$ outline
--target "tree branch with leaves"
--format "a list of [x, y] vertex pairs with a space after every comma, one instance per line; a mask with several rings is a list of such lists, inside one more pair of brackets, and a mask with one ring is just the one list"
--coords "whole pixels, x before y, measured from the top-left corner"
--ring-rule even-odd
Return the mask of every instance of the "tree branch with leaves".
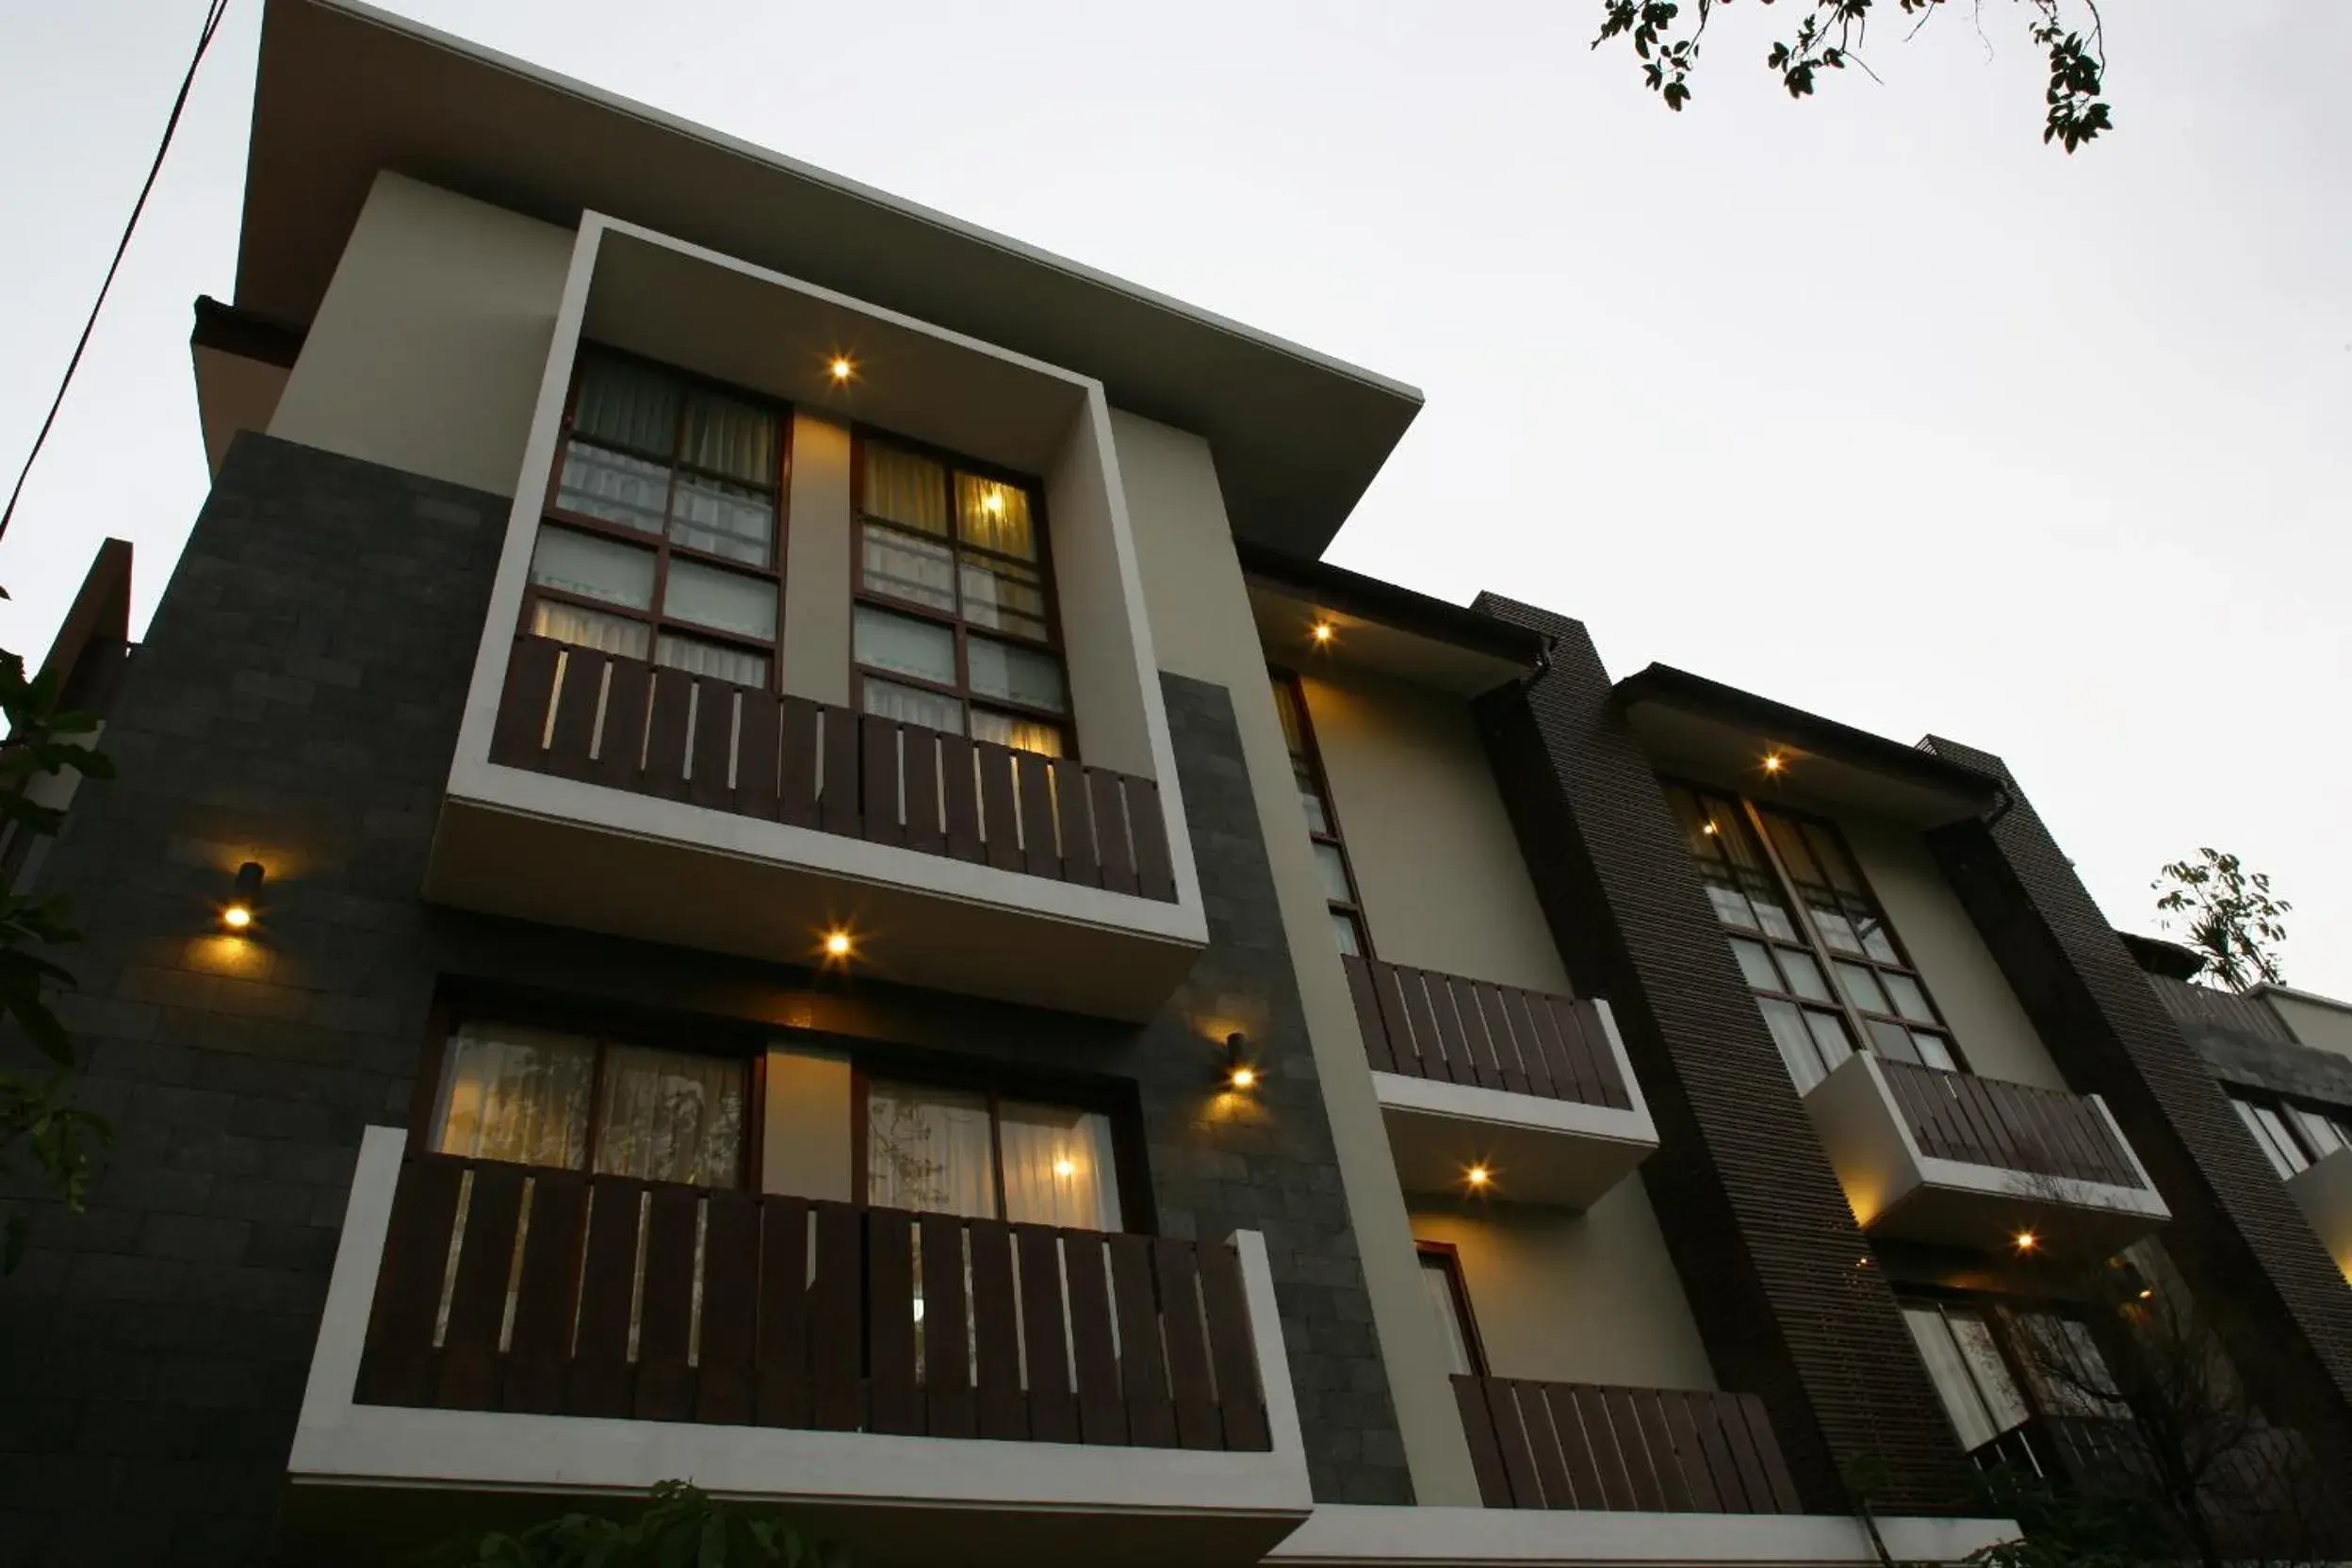
[[[2103, 22], [2095, 0], [2008, 0], [2025, 8], [2028, 38], [2048, 58], [2043, 141], [2060, 143], [2068, 154], [2113, 127], [2112, 106], [2104, 100], [2105, 54]], [[1911, 23], [1905, 38], [1917, 35], [1951, 0], [1796, 0], [1802, 13], [1793, 34], [1772, 42], [1765, 60], [1793, 100], [1814, 95], [1822, 72], [1854, 69], [1877, 78], [1860, 56], [1871, 21], [1889, 6]], [[1733, 0], [1690, 0], [1695, 13], [1687, 20], [1682, 0], [1605, 0], [1601, 28], [1592, 47], [1624, 36], [1639, 58], [1645, 84], [1677, 113], [1689, 103], [1703, 38], [1716, 11]], [[1981, 34], [1985, 0], [1968, 0]]]
[[2275, 897], [2266, 874], [2246, 871], [2238, 857], [2202, 846], [2196, 858], [2166, 864], [2150, 889], [2158, 892], [2159, 923], [2167, 932], [2180, 926], [2190, 944], [2206, 957], [2206, 967], [2194, 978], [2235, 991], [2244, 991], [2260, 983], [2283, 983], [2276, 948], [2287, 938], [2284, 917], [2293, 911], [2293, 904]]

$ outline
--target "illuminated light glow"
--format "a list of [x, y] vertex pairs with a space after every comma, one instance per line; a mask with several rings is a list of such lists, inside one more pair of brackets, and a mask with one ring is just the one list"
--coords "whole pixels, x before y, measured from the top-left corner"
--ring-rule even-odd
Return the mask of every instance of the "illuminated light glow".
[[837, 383], [844, 383], [851, 379], [855, 372], [855, 366], [848, 357], [837, 354], [830, 360], [829, 370], [832, 377]]
[[1778, 752], [1766, 755], [1762, 761], [1762, 769], [1769, 774], [1776, 774], [1781, 771], [1784, 765], [1784, 759]]
[[1074, 1176], [1076, 1169], [1074, 1162], [1068, 1158], [1063, 1158], [1056, 1161], [1054, 1167], [1054, 1173], [1060, 1178], [1067, 1179]]
[[2154, 1290], [2150, 1287], [2142, 1289], [2139, 1293], [2139, 1299], [2144, 1300], [2153, 1299]]
[[1482, 1165], [1474, 1165], [1465, 1171], [1465, 1182], [1474, 1188], [1485, 1186], [1491, 1180], [1492, 1174], [1488, 1168]]
[[1004, 502], [1002, 491], [990, 490], [986, 496], [983, 504], [985, 511], [993, 515], [1001, 515], [1004, 509]]
[[223, 923], [233, 930], [243, 930], [251, 925], [253, 919], [252, 911], [242, 905], [231, 905], [223, 912]]
[[1715, 836], [1718, 832], [1718, 826], [1712, 820], [1704, 825], [1703, 831], [1707, 836]]
[[1229, 1080], [1234, 1088], [1247, 1089], [1254, 1086], [1257, 1076], [1253, 1069], [1246, 1066], [1233, 1068]]
[[852, 938], [844, 931], [836, 930], [827, 934], [824, 939], [824, 950], [828, 956], [839, 958], [848, 956], [853, 949]]
[[2037, 1249], [2040, 1244], [2040, 1238], [2033, 1232], [2029, 1230], [2017, 1233], [2014, 1238], [2014, 1245], [2019, 1253], [2030, 1252]]
[[1315, 641], [1319, 644], [1327, 644], [1334, 634], [1334, 627], [1330, 622], [1318, 622], [1314, 626], [1312, 634]]

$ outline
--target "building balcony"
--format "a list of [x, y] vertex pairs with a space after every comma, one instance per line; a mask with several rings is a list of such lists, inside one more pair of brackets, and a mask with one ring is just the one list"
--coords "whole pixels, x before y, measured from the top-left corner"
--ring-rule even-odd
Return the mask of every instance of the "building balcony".
[[1864, 1053], [1849, 1058], [1805, 1096], [1806, 1104], [1856, 1218], [1871, 1235], [1985, 1250], [2008, 1247], [2026, 1234], [2036, 1244], [2088, 1257], [2106, 1257], [2168, 1219], [2167, 1208], [2100, 1099], [1925, 1068]]
[[1310, 1496], [1264, 1241], [1251, 1232], [1218, 1244], [998, 1223], [405, 1152], [404, 1133], [370, 1127], [364, 1141], [291, 1462], [297, 1527], [320, 1551], [393, 1527], [420, 1544], [481, 1516], [485, 1500], [520, 1492], [619, 1496], [670, 1478], [786, 1511], [867, 1563], [1073, 1560], [1097, 1556], [1138, 1562], [1254, 1562], [1309, 1511]]
[[1556, 996], [1348, 956], [1344, 960], [1401, 1186], [1408, 1192], [1458, 1194], [1473, 1168], [1489, 1173], [1484, 1188], [1499, 1198], [1583, 1209], [1613, 1186], [1658, 1146], [1656, 1131], [1606, 1002]]
[[2337, 1148], [2289, 1179], [2287, 1184], [2315, 1233], [2348, 1280], [2352, 1280], [2352, 1148]]

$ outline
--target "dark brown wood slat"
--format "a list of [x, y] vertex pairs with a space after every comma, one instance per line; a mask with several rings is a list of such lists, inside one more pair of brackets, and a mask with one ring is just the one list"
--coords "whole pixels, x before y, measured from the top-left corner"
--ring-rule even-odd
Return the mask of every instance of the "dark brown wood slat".
[[904, 805], [904, 841], [907, 847], [928, 854], [945, 855], [948, 841], [942, 821], [939, 758], [940, 735], [936, 731], [915, 725], [903, 725], [900, 729], [902, 752], [901, 770]]
[[1802, 1511], [1794, 1483], [1772, 1428], [1761, 1397], [1751, 1394], [1740, 1394], [1732, 1396], [1750, 1434], [1753, 1449], [1760, 1462], [1776, 1512], [1794, 1514]]
[[2080, 1114], [2099, 1151], [2106, 1180], [2115, 1184], [2129, 1187], [2142, 1187], [2144, 1184], [2130, 1156], [2120, 1142], [2115, 1133], [2089, 1099], [2079, 1101]]
[[650, 1188], [643, 1258], [638, 1348], [633, 1409], [639, 1419], [680, 1421], [691, 1419], [694, 1404], [694, 1369], [690, 1364], [700, 1194], [693, 1188], [659, 1184]]
[[1968, 1125], [1979, 1162], [2013, 1170], [2024, 1168], [2022, 1152], [2010, 1143], [1997, 1109], [1984, 1090], [1983, 1081], [1967, 1074], [1944, 1074]]
[[976, 1408], [972, 1382], [962, 1224], [956, 1216], [924, 1213], [919, 1220], [920, 1266], [924, 1312], [922, 1322], [923, 1371], [927, 1432], [937, 1437], [970, 1438], [976, 1435]]
[[518, 638], [510, 656], [492, 737], [489, 760], [499, 764], [539, 770], [545, 767], [546, 723], [561, 645], [550, 640], [537, 637]]
[[587, 1217], [587, 1181], [577, 1172], [533, 1171], [512, 1331], [501, 1388], [500, 1408], [516, 1413], [558, 1413], [565, 1407], [565, 1387]]
[[815, 1235], [815, 1264], [809, 1293], [809, 1358], [811, 1376], [810, 1424], [819, 1429], [841, 1430], [862, 1429], [865, 1416], [861, 1373], [863, 1323], [860, 1310], [863, 1280], [862, 1215], [849, 1204], [826, 1201], [810, 1205]]
[[1513, 1504], [1486, 1395], [1484, 1379], [1457, 1374], [1451, 1380], [1479, 1489], [1481, 1505], [1491, 1508], [1508, 1508]]
[[1580, 1103], [1599, 1103], [1599, 1086], [1580, 1051], [1574, 1051], [1561, 1035], [1560, 1022], [1542, 996], [1513, 988], [1501, 990], [1514, 1030], [1524, 1030], [1523, 1038], [1532, 1041], [1551, 1074], [1561, 1098]]
[[860, 737], [861, 778], [860, 803], [862, 834], [870, 842], [902, 844], [899, 743], [899, 724], [870, 713], [858, 720]]
[[[861, 836], [860, 728], [864, 717], [844, 709], [825, 707], [820, 715], [821, 781], [818, 804], [818, 825], [825, 831], [851, 837]], [[879, 726], [890, 721], [874, 720]]]
[[1553, 1079], [1551, 1069], [1536, 1042], [1524, 1037], [1524, 1032], [1514, 1030], [1499, 988], [1485, 982], [1471, 982], [1479, 1017], [1498, 1056], [1515, 1068], [1527, 1085], [1526, 1092], [1547, 1098], [1573, 1098], [1562, 1093]]
[[762, 1426], [807, 1427], [812, 1423], [810, 1366], [808, 1357], [808, 1204], [801, 1199], [767, 1195], [760, 1200], [760, 1242], [758, 1335], [758, 1419]]
[[779, 707], [776, 699], [767, 694], [745, 690], [740, 705], [734, 765], [734, 809], [741, 814], [770, 822], [778, 819]]
[[1424, 972], [1397, 965], [1392, 969], [1404, 1014], [1420, 1053], [1421, 1074], [1435, 1081], [1471, 1083], [1473, 1079], [1465, 1065], [1447, 1052], [1446, 1039], [1440, 1035], [1429, 997]]
[[1931, 1086], [1923, 1084], [1917, 1076], [1901, 1071], [1903, 1064], [1881, 1060], [1881, 1069], [1900, 1117], [1905, 1122], [1923, 1154], [1938, 1158], [1952, 1158], [1952, 1141], [1945, 1130], [1940, 1107], [1930, 1096]]
[[1567, 1468], [1564, 1450], [1552, 1420], [1545, 1386], [1539, 1382], [1524, 1382], [1519, 1385], [1517, 1402], [1521, 1418], [1526, 1427], [1543, 1507], [1553, 1510], [1575, 1508], [1574, 1490]]
[[1599, 1005], [1591, 1000], [1561, 998], [1556, 1003], [1574, 1018], [1584, 1040], [1603, 1095], [1603, 1103], [1615, 1109], [1630, 1109], [1633, 1102], [1608, 1027], [1604, 1021]]
[[1138, 1446], [1168, 1447], [1177, 1446], [1175, 1420], [1162, 1351], [1149, 1237], [1121, 1233], [1109, 1237], [1108, 1246], [1119, 1338], [1120, 1376], [1131, 1442]]
[[1662, 1391], [1645, 1390], [1630, 1396], [1645, 1452], [1657, 1480], [1661, 1506], [1667, 1511], [1691, 1511], [1691, 1491], [1683, 1472], [1682, 1455], [1674, 1442], [1666, 1411], [1666, 1396]]
[[598, 1176], [591, 1179], [588, 1235], [582, 1267], [567, 1404], [570, 1414], [626, 1417], [632, 1408], [629, 1341], [644, 1184], [618, 1176]]
[[435, 1405], [446, 1410], [488, 1410], [496, 1407], [500, 1337], [519, 1222], [525, 1176], [522, 1167], [499, 1162], [479, 1162], [471, 1168], [465, 1223], [437, 1369]]
[[2071, 1118], [2056, 1107], [2050, 1106], [2037, 1095], [2014, 1095], [1997, 1091], [1990, 1097], [2007, 1130], [2009, 1140], [2027, 1163], [2022, 1168], [2054, 1176], [2084, 1176], [2088, 1150]]
[[2078, 1173], [2086, 1180], [2119, 1185], [2132, 1185], [2137, 1181], [2089, 1100], [2037, 1092], [2019, 1098], [2035, 1108], [2049, 1124], [2060, 1130], [2064, 1149], [2079, 1152]]
[[694, 679], [686, 671], [660, 666], [652, 672], [651, 715], [646, 733], [644, 772], [639, 787], [645, 793], [684, 802], [692, 792], [686, 775]]
[[1061, 878], [1078, 886], [1101, 886], [1101, 869], [1094, 843], [1089, 792], [1084, 768], [1069, 759], [1054, 759], [1050, 764], [1053, 786], [1053, 799], [1062, 857]]
[[1738, 1473], [1744, 1500], [1743, 1512], [1772, 1512], [1772, 1484], [1766, 1475], [1756, 1431], [1749, 1425], [1739, 1395], [1725, 1394], [1717, 1396], [1716, 1406], [1721, 1427], [1733, 1464]]
[[1604, 1506], [1604, 1495], [1592, 1441], [1586, 1430], [1580, 1410], [1571, 1389], [1557, 1384], [1544, 1386], [1546, 1409], [1566, 1471], [1571, 1506], [1580, 1509], [1598, 1509]]
[[1097, 850], [1102, 887], [1111, 891], [1136, 893], [1139, 886], [1120, 776], [1105, 770], [1086, 769], [1087, 792], [1097, 836]]
[[[634, 791], [640, 787], [651, 687], [651, 667], [636, 661], [615, 660], [610, 662], [610, 677], [605, 688], [602, 720], [596, 730], [596, 757], [580, 776], [607, 787]], [[593, 700], [585, 712], [594, 717]]]
[[1037, 1441], [1074, 1443], [1081, 1440], [1076, 1403], [1070, 1377], [1059, 1253], [1055, 1233], [1048, 1227], [1021, 1224], [1014, 1227], [1031, 1435]]
[[759, 1315], [760, 1215], [757, 1199], [740, 1192], [715, 1191], [706, 1197], [700, 1326], [694, 1420], [706, 1423], [749, 1425], [757, 1412], [754, 1379]]
[[1522, 1385], [1515, 1380], [1490, 1379], [1485, 1380], [1485, 1392], [1494, 1425], [1494, 1435], [1513, 1507], [1540, 1508], [1544, 1505], [1525, 1425], [1518, 1407], [1518, 1393]]
[[1499, 1090], [1505, 1086], [1495, 1064], [1473, 1052], [1459, 1018], [1450, 985], [1451, 977], [1436, 972], [1417, 971], [1417, 979], [1436, 1027], [1441, 1044], [1457, 1080]]
[[614, 679], [620, 678], [620, 662], [600, 652], [580, 647], [568, 647], [560, 651], [555, 721], [543, 762], [544, 770], [558, 776], [578, 779], [597, 778], [604, 771], [599, 761], [591, 758], [592, 745], [597, 731], [600, 691], [606, 667], [612, 664]]
[[1162, 1236], [1154, 1244], [1154, 1263], [1179, 1444], [1185, 1448], [1216, 1448], [1221, 1440], [1198, 1298], [1197, 1257], [1190, 1243]]
[[820, 825], [821, 816], [817, 788], [822, 720], [818, 706], [803, 698], [787, 696], [778, 703], [779, 727], [779, 752], [776, 817], [783, 823], [812, 829]]
[[1689, 1508], [1693, 1511], [1721, 1512], [1726, 1510], [1716, 1478], [1715, 1463], [1701, 1434], [1704, 1402], [1709, 1396], [1667, 1390], [1661, 1393], [1672, 1441], [1680, 1463], [1681, 1474], [1690, 1494]]
[[734, 743], [738, 686], [706, 678], [695, 682], [693, 717], [692, 773], [689, 788], [691, 802], [706, 808], [732, 811], [736, 804], [730, 780], [730, 764]]
[[1665, 1497], [1649, 1455], [1633, 1390], [1609, 1386], [1601, 1390], [1621, 1461], [1625, 1466], [1637, 1511], [1665, 1511]]
[[1081, 1440], [1091, 1446], [1123, 1446], [1127, 1441], [1127, 1428], [1119, 1385], [1106, 1273], [1106, 1237], [1097, 1233], [1066, 1229], [1060, 1232]]
[[1460, 976], [1444, 976], [1446, 992], [1470, 1058], [1478, 1066], [1482, 1083], [1492, 1079], [1492, 1085], [1509, 1092], [1527, 1094], [1532, 1090], [1528, 1077], [1519, 1065], [1514, 1043], [1506, 1036], [1498, 1039], [1494, 1036], [1479, 1004], [1476, 983]]
[[1143, 896], [1166, 902], [1175, 900], [1176, 892], [1165, 815], [1156, 784], [1151, 780], [1131, 776], [1121, 780], [1136, 862], [1138, 890]]
[[1628, 1511], [1637, 1508], [1637, 1494], [1626, 1461], [1625, 1438], [1619, 1431], [1603, 1388], [1587, 1385], [1572, 1385], [1566, 1390], [1589, 1441], [1603, 1499], [1598, 1506], [1609, 1511]]
[[430, 1404], [433, 1393], [433, 1336], [465, 1168], [455, 1161], [411, 1156], [399, 1170], [355, 1395], [364, 1403], [416, 1406]]
[[1396, 966], [1371, 959], [1366, 964], [1373, 982], [1374, 996], [1398, 1072], [1406, 1075], [1445, 1079], [1444, 1063], [1431, 1064], [1423, 1053], [1434, 1049], [1433, 1044], [1416, 1038], [1406, 1005], [1401, 979]]
[[978, 767], [980, 811], [987, 863], [1001, 870], [1022, 871], [1024, 863], [1020, 843], [1013, 778], [1014, 754], [1009, 748], [991, 743], [974, 742], [973, 749]]
[[1395, 1072], [1398, 1070], [1388, 1037], [1386, 1024], [1380, 1012], [1373, 975], [1368, 961], [1358, 955], [1343, 955], [1343, 967], [1347, 977], [1360, 1032], [1369, 1065], [1376, 1070]]
[[978, 1371], [978, 1428], [981, 1438], [1019, 1440], [1029, 1437], [1027, 1412], [1021, 1382], [1019, 1329], [1013, 1266], [1013, 1235], [1009, 1227], [998, 1221], [972, 1220], [965, 1227], [971, 1252], [974, 1332]]
[[1200, 1243], [1198, 1255], [1212, 1366], [1224, 1426], [1224, 1448], [1233, 1451], [1265, 1451], [1271, 1447], [1259, 1378], [1247, 1298], [1238, 1252], [1231, 1243]]
[[1556, 1031], [1571, 1072], [1578, 1086], [1579, 1099], [1585, 1103], [1603, 1106], [1609, 1105], [1609, 1077], [1596, 1058], [1593, 1042], [1586, 1033], [1577, 1004], [1568, 999], [1530, 992], [1527, 999], [1531, 1012], [1541, 1013]]
[[913, 1256], [914, 1215], [897, 1209], [873, 1208], [866, 1215], [866, 1298], [868, 1330], [870, 1430], [918, 1436], [926, 1429], [926, 1409], [916, 1377], [915, 1277]]
[[942, 735], [939, 739], [946, 831], [946, 853], [958, 859], [976, 863], [985, 861], [987, 851], [981, 837], [978, 789], [972, 742], [960, 735]]
[[1023, 845], [1023, 869], [1031, 874], [1059, 879], [1061, 872], [1061, 861], [1054, 832], [1054, 819], [1047, 760], [1031, 752], [1016, 751], [1014, 759], [1015, 788]]

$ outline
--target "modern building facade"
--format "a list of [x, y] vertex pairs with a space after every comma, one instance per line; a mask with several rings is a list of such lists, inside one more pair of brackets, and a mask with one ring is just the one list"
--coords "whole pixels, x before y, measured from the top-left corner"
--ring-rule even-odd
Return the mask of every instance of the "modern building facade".
[[2212, 1317], [2262, 1415], [2326, 1464], [2352, 1455], [2352, 1296], [2312, 1221], [1995, 756], [1937, 739], [1904, 746], [1663, 665], [1612, 678], [1579, 622], [1497, 596], [1451, 606], [1318, 560], [1419, 407], [1411, 388], [352, 4], [272, 0], [265, 24], [235, 302], [200, 302], [192, 348], [213, 489], [140, 646], [127, 646], [128, 551], [106, 549], [50, 659], [97, 711], [120, 776], [73, 791], [65, 829], [13, 874], [75, 902], [86, 1096], [120, 1131], [89, 1214], [46, 1213], [0, 1304], [6, 1555], [24, 1561], [358, 1562], [680, 1478], [791, 1514], [870, 1562], [1443, 1563], [1952, 1561], [2015, 1532], [1974, 1484], [1989, 1465], [2082, 1480], [2082, 1433], [2122, 1421], [2034, 1359], [2052, 1346], [2094, 1380], [2115, 1342], [2057, 1277], [2131, 1264]]

